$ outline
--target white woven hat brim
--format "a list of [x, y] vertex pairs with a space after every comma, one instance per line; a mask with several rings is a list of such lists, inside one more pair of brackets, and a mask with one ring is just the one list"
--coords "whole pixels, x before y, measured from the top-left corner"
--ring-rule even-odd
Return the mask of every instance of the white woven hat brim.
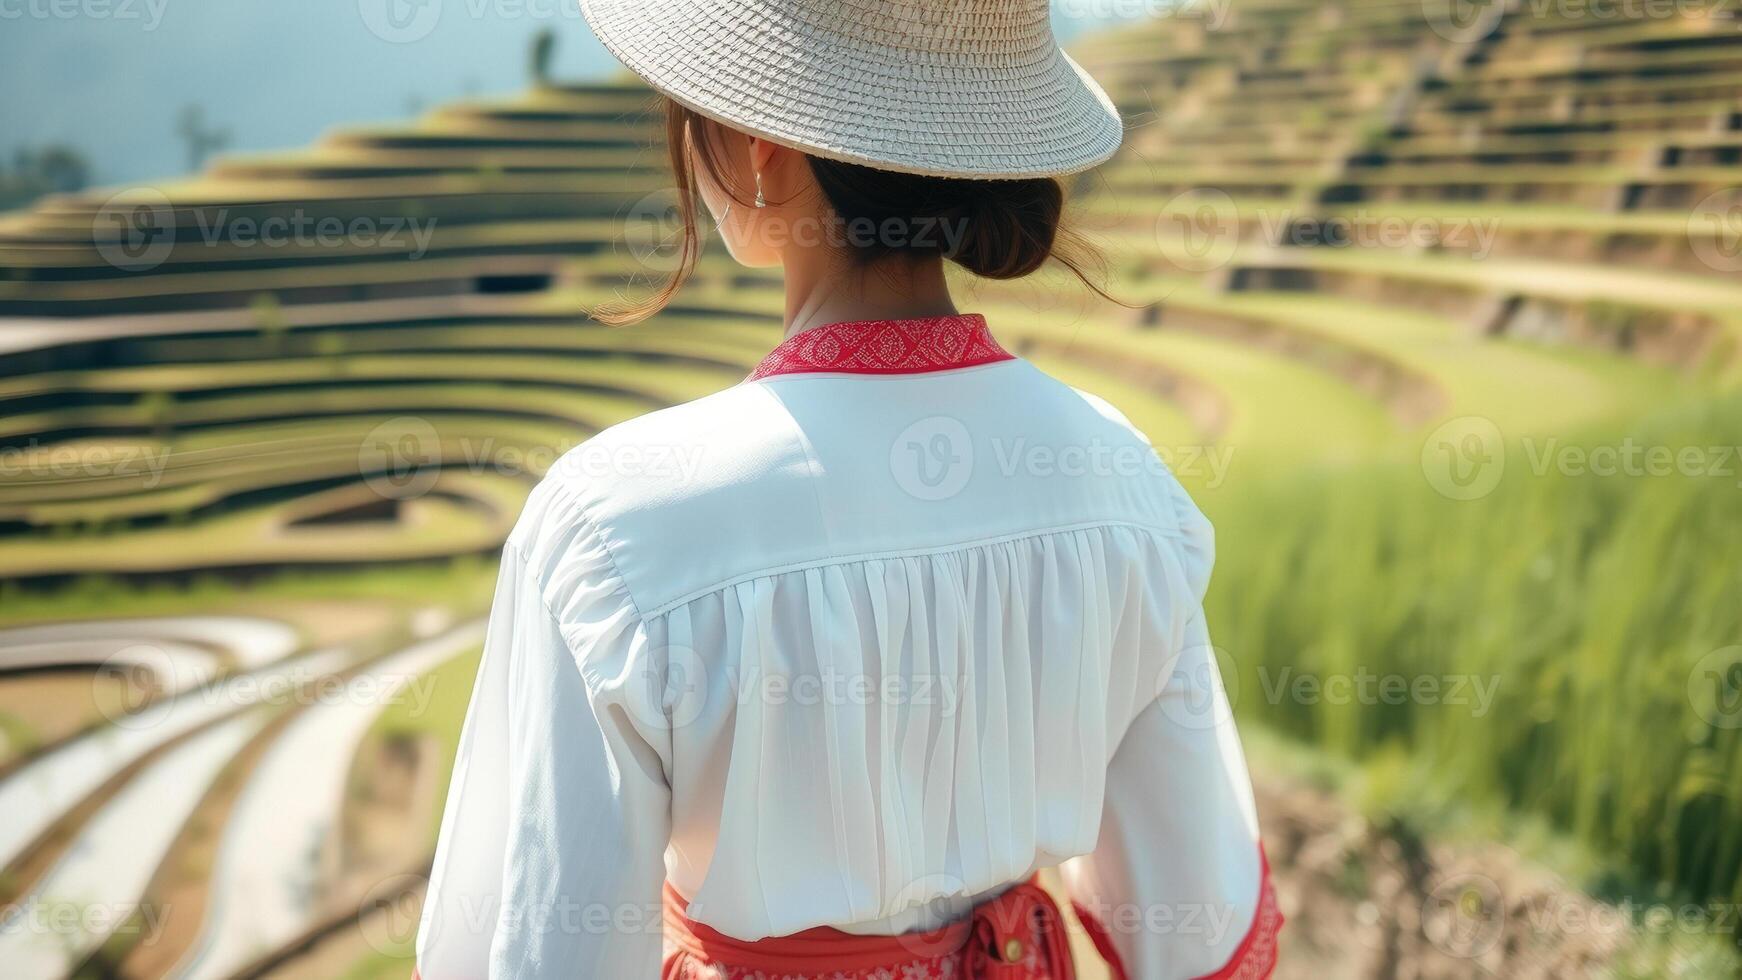
[[1055, 44], [1047, 19], [1047, 0], [579, 0], [583, 14], [609, 51], [656, 90], [707, 118], [805, 153], [885, 170], [942, 177], [1009, 179], [1067, 175], [1094, 167], [1114, 155], [1122, 138], [1121, 118], [1105, 92]]

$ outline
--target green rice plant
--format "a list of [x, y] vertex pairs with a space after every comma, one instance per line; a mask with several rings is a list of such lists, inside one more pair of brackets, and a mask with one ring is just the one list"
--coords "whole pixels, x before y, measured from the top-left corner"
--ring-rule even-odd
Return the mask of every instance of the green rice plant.
[[[1208, 608], [1242, 716], [1356, 760], [1401, 750], [1451, 794], [1542, 816], [1592, 851], [1670, 894], [1720, 901], [1742, 900], [1742, 502], [1742, 398], [1727, 396], [1663, 412], [1635, 426], [1558, 441], [1530, 439], [1508, 447], [1491, 493], [1457, 500], [1437, 492], [1424, 467], [1394, 463], [1260, 480], [1206, 501], [1219, 528], [1219, 556]], [[1631, 447], [1636, 461], [1607, 476], [1591, 468], [1610, 449], [1622, 460]]]

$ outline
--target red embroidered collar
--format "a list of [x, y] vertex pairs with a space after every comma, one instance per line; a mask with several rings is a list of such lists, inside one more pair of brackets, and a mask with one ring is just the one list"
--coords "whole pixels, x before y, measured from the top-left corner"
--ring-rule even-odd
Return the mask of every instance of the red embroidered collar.
[[789, 337], [764, 358], [747, 380], [753, 381], [777, 375], [805, 373], [890, 374], [923, 373], [963, 368], [1013, 359], [992, 337], [984, 317], [977, 313], [912, 319], [846, 322], [814, 327]]

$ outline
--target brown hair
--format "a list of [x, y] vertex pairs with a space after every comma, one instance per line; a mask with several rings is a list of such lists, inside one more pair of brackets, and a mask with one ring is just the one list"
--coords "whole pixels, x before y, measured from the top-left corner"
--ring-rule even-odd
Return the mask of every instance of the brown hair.
[[[1004, 280], [1026, 277], [1052, 258], [1097, 295], [1113, 299], [1095, 280], [1105, 274], [1100, 258], [1081, 237], [1062, 226], [1066, 190], [1058, 179], [1049, 177], [1009, 180], [943, 178], [891, 172], [807, 155], [808, 165], [843, 230], [853, 262], [867, 266], [889, 258], [921, 259], [939, 254], [981, 277]], [[676, 212], [680, 230], [675, 269], [655, 293], [644, 300], [619, 303], [594, 311], [593, 317], [609, 324], [628, 324], [649, 318], [669, 304], [695, 269], [703, 243], [697, 220], [700, 195], [698, 167], [737, 204], [752, 205], [755, 191], [734, 185], [726, 160], [722, 125], [661, 95], [667, 153], [676, 184]], [[901, 229], [899, 236], [882, 233], [889, 228]]]

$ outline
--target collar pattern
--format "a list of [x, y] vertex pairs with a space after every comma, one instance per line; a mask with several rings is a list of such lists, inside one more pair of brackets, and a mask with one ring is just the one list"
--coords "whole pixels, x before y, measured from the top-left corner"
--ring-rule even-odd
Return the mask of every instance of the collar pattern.
[[761, 362], [747, 380], [754, 381], [777, 375], [807, 373], [837, 373], [882, 375], [924, 373], [962, 368], [1014, 359], [992, 336], [982, 315], [966, 314], [912, 319], [845, 322], [809, 328], [784, 340]]

